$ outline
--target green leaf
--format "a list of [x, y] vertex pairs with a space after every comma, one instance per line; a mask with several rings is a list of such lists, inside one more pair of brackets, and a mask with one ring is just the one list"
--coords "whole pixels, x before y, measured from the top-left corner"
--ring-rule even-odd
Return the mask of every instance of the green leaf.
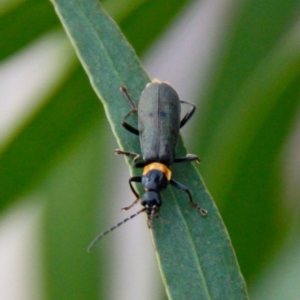
[[[246, 287], [238, 266], [228, 235], [215, 206], [194, 167], [188, 164], [178, 166], [172, 166], [175, 179], [188, 186], [197, 202], [209, 210], [209, 215], [205, 218], [196, 210], [189, 205], [185, 194], [172, 188], [163, 193], [163, 204], [160, 216], [162, 220], [154, 220], [153, 239], [167, 292], [170, 299], [241, 299], [247, 299]], [[114, 22], [106, 15], [96, 1], [77, 0], [71, 1], [53, 0], [57, 12], [74, 46], [96, 92], [104, 105], [106, 113], [114, 133], [121, 148], [132, 151], [140, 152], [138, 139], [123, 128], [120, 121], [130, 108], [119, 90], [121, 85], [126, 85], [133, 99], [138, 99], [141, 93], [149, 79], [142, 68], [131, 47], [126, 41]], [[178, 147], [178, 156], [184, 155], [186, 152], [180, 140]], [[138, 173], [136, 169], [131, 169], [131, 173]]]

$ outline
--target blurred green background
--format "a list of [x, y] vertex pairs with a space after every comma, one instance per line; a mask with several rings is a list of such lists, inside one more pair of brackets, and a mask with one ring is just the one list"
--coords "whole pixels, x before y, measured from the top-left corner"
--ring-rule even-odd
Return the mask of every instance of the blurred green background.
[[[107, 239], [95, 252], [87, 256], [85, 249], [95, 234], [125, 217], [114, 213], [133, 199], [127, 184], [128, 174], [123, 160], [114, 156], [113, 150], [117, 147], [101, 106], [60, 25], [51, 3], [45, 0], [1, 1], [0, 10], [0, 204], [2, 215], [0, 234], [0, 293], [8, 299], [166, 299], [156, 267], [144, 219], [135, 220]], [[203, 162], [198, 167], [219, 208], [230, 235], [252, 299], [300, 299], [300, 287], [299, 197], [300, 161], [299, 156], [300, 48], [299, 1], [286, 0], [268, 1], [177, 1], [139, 0], [125, 1], [116, 0], [101, 2], [116, 21], [142, 60], [151, 77], [158, 77], [169, 82], [175, 87], [182, 99], [197, 102], [197, 114], [183, 132], [189, 152], [199, 154]], [[13, 278], [14, 285], [9, 286], [9, 278]]]

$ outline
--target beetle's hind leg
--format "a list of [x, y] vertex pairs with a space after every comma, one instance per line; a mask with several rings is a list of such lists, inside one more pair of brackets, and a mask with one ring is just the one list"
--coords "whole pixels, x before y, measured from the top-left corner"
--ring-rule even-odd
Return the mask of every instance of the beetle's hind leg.
[[182, 184], [172, 179], [170, 180], [170, 184], [171, 184], [177, 188], [187, 193], [189, 197], [189, 200], [192, 206], [194, 206], [203, 216], [207, 215], [208, 212], [195, 202], [192, 198], [192, 196], [190, 192], [187, 187], [186, 187]]

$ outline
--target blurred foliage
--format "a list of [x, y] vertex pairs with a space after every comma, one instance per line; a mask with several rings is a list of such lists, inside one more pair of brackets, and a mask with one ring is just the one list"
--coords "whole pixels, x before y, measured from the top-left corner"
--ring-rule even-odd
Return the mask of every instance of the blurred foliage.
[[[299, 1], [291, 0], [266, 1], [250, 0], [229, 3], [230, 25], [224, 28], [209, 73], [212, 78], [198, 112], [200, 116], [196, 124], [198, 135], [195, 146], [202, 159], [201, 172], [218, 205], [231, 237], [243, 273], [254, 295], [253, 299], [272, 299], [278, 288], [287, 299], [299, 299], [300, 292], [297, 281], [288, 281], [296, 272], [300, 273], [299, 258], [294, 260], [293, 271], [277, 261], [289, 255], [299, 255], [297, 239], [299, 232], [298, 211], [287, 205], [282, 167], [282, 152], [291, 133], [299, 110], [300, 62], [298, 16]], [[62, 288], [62, 277], [52, 281], [59, 274], [69, 274], [68, 281], [75, 281], [78, 289], [73, 299], [82, 299], [88, 288], [87, 299], [96, 299], [101, 296], [96, 288], [104, 271], [96, 272], [96, 258], [89, 258], [77, 249], [87, 243], [97, 230], [96, 224], [99, 188], [96, 183], [103, 179], [107, 166], [100, 154], [106, 146], [108, 134], [99, 133], [98, 128], [103, 128], [105, 120], [103, 111], [81, 67], [75, 62], [66, 79], [59, 83], [51, 95], [41, 99], [41, 104], [0, 149], [0, 207], [2, 211], [22, 196], [41, 191], [50, 199], [45, 215], [45, 256], [48, 299], [59, 299], [51, 291]], [[25, 0], [0, 13], [0, 57], [3, 62], [43, 35], [60, 27], [52, 5], [47, 1]], [[116, 20], [139, 55], [146, 51], [190, 1], [169, 1], [162, 7], [159, 1], [133, 1], [132, 9], [116, 15]], [[70, 269], [70, 260], [85, 262], [77, 270], [85, 275], [87, 280], [79, 284], [74, 270]], [[66, 284], [64, 292], [70, 299], [74, 285]], [[58, 243], [68, 245], [62, 254], [57, 248]], [[109, 178], [103, 186], [109, 186]], [[284, 293], [281, 289], [287, 289], [290, 293]], [[97, 287], [102, 291], [106, 287]], [[82, 218], [77, 216], [82, 211]]]
[[300, 63], [299, 48], [299, 30], [294, 19], [295, 8], [299, 5], [298, 1], [281, 1], [271, 2], [249, 1], [237, 19], [231, 40], [227, 44], [227, 52], [222, 63], [216, 71], [217, 75], [210, 94], [205, 101], [200, 113], [201, 138], [198, 143], [202, 151], [203, 163], [202, 173], [217, 202], [220, 201], [220, 209], [233, 241], [244, 275], [249, 279], [256, 274], [261, 267], [272, 259], [273, 255], [280, 247], [290, 225], [287, 219], [291, 212], [284, 209], [284, 201], [282, 193], [282, 175], [279, 158], [298, 111]]

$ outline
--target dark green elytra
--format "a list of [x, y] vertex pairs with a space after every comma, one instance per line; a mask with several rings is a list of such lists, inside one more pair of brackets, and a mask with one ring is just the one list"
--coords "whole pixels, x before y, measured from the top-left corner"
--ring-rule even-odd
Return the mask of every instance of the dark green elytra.
[[145, 163], [149, 163], [158, 161], [168, 166], [174, 162], [177, 143], [179, 135], [180, 125], [181, 106], [179, 97], [176, 91], [167, 83], [154, 80], [147, 85], [140, 98], [138, 109], [138, 116], [141, 150], [143, 154], [143, 159]]

